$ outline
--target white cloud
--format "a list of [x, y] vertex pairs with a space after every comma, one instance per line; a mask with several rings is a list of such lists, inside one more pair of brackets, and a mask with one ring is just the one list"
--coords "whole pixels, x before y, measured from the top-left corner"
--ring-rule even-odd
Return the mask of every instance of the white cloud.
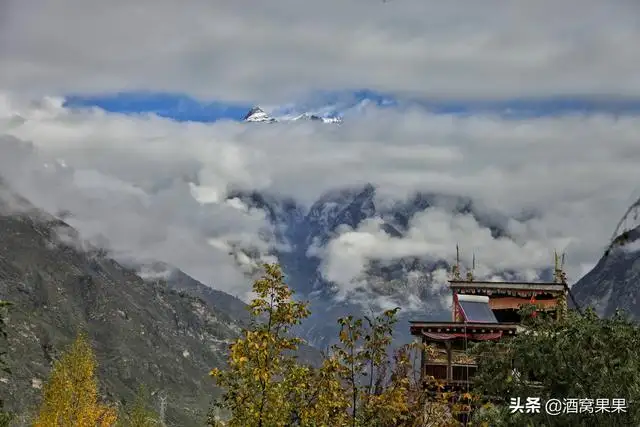
[[[62, 139], [56, 139], [55, 124], [49, 123], [50, 138], [40, 136], [35, 139], [37, 143], [31, 144], [0, 134], [0, 173], [15, 191], [51, 213], [72, 213], [65, 220], [80, 231], [82, 238], [107, 246], [121, 260], [138, 262], [163, 261], [179, 267], [201, 281], [234, 294], [243, 295], [251, 285], [242, 253], [233, 255], [232, 246], [247, 248], [266, 253], [271, 246], [267, 224], [263, 212], [255, 210], [239, 211], [237, 207], [226, 203], [201, 204], [191, 195], [189, 186], [177, 169], [171, 169], [171, 155], [166, 156], [161, 163], [158, 158], [141, 156], [120, 162], [117, 154], [122, 154], [116, 144], [112, 146], [108, 143], [91, 147], [74, 146], [72, 139], [65, 145]], [[63, 167], [49, 160], [61, 156], [69, 160], [70, 167]], [[117, 131], [105, 136], [107, 141], [110, 137], [118, 138]], [[32, 124], [38, 127], [38, 123], [27, 121], [26, 125]], [[221, 240], [225, 245], [214, 243]], [[70, 135], [61, 129], [64, 136]]]
[[632, 253], [640, 251], [640, 240], [636, 240], [623, 247], [624, 251], [628, 253]]
[[[265, 255], [274, 242], [260, 240], [266, 222], [263, 212], [220, 200], [229, 186], [270, 191], [277, 194], [290, 195], [307, 204], [329, 189], [371, 181], [380, 186], [380, 200], [402, 199], [413, 190], [472, 197], [482, 209], [514, 218], [535, 212], [533, 219], [507, 222], [513, 241], [495, 239], [470, 217], [452, 215], [446, 208], [428, 210], [416, 215], [405, 238], [393, 239], [383, 233], [374, 219], [335, 238], [324, 251], [326, 274], [347, 290], [368, 259], [384, 260], [407, 255], [436, 255], [451, 260], [457, 242], [466, 252], [477, 251], [480, 274], [490, 275], [504, 267], [526, 272], [552, 263], [552, 250], [566, 248], [570, 280], [577, 280], [586, 265], [592, 265], [604, 251], [615, 223], [631, 201], [629, 197], [640, 181], [639, 117], [570, 116], [512, 121], [490, 116], [460, 117], [441, 116], [415, 110], [408, 114], [372, 109], [336, 127], [311, 122], [254, 126], [224, 122], [212, 124], [180, 123], [151, 116], [134, 117], [95, 111], [68, 111], [54, 100], [28, 104], [4, 96], [0, 109], [0, 168], [1, 173], [26, 196], [53, 213], [64, 209], [74, 213], [72, 224], [90, 236], [107, 235], [114, 249], [136, 258], [156, 258], [180, 266], [197, 278], [229, 291], [247, 285], [239, 257], [229, 257], [227, 244], [254, 245]], [[194, 196], [208, 196], [200, 204]]]
[[[538, 279], [538, 270], [551, 267], [554, 249], [564, 250], [573, 241], [572, 237], [559, 235], [555, 237], [548, 236], [526, 223], [521, 223], [511, 220], [508, 229], [520, 228], [519, 232], [513, 233], [513, 238], [494, 238], [489, 229], [480, 225], [472, 215], [460, 214], [436, 206], [419, 213], [412, 219], [408, 232], [401, 238], [390, 237], [381, 227], [382, 222], [374, 219], [366, 221], [356, 230], [344, 232], [328, 243], [324, 257], [324, 273], [327, 279], [340, 284], [342, 293], [348, 294], [361, 285], [360, 276], [366, 268], [369, 260], [391, 261], [409, 257], [423, 258], [434, 261], [443, 259], [452, 264], [456, 261], [456, 244], [460, 243], [466, 248], [474, 248], [477, 253], [475, 276], [486, 278], [497, 272], [511, 270], [516, 271], [528, 280]], [[471, 263], [470, 254], [465, 254], [465, 263], [469, 269]], [[443, 280], [430, 279], [436, 284]]]
[[188, 6], [177, 0], [100, 1], [96, 0], [27, 1], [5, 0], [0, 7], [0, 81], [6, 88], [41, 95], [81, 92], [149, 89], [186, 92], [196, 96], [265, 102], [289, 100], [306, 90], [362, 87], [435, 96], [481, 97], [485, 98], [577, 94], [639, 95], [640, 33], [636, 19], [640, 10], [638, 2], [627, 0], [602, 1], [582, 0], [515, 2], [500, 0], [473, 2], [422, 0], [327, 0], [320, 2], [301, 2], [297, 0], [248, 1], [192, 0]]

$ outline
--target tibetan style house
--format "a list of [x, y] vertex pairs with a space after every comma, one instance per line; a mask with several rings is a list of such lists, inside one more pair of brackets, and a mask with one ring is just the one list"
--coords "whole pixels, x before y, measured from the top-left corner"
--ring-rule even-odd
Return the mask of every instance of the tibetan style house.
[[459, 264], [454, 267], [452, 277], [449, 283], [453, 298], [452, 321], [441, 322], [411, 321], [410, 326], [411, 334], [429, 346], [433, 351], [422, 351], [421, 374], [423, 379], [432, 378], [445, 381], [449, 388], [467, 387], [477, 368], [475, 362], [466, 352], [470, 343], [487, 340], [499, 340], [516, 334], [521, 330], [519, 310], [523, 305], [534, 303], [541, 310], [559, 317], [566, 309], [566, 300], [568, 289], [565, 276], [556, 255], [555, 281], [546, 283], [524, 282], [496, 282], [476, 281], [469, 272], [465, 281], [461, 278]]

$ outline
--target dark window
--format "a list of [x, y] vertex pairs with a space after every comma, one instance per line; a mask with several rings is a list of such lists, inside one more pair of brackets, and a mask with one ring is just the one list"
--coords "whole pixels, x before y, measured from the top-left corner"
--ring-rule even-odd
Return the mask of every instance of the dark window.
[[519, 314], [518, 310], [512, 309], [503, 309], [501, 310], [494, 310], [493, 312], [498, 322], [503, 323], [521, 323], [521, 318]]

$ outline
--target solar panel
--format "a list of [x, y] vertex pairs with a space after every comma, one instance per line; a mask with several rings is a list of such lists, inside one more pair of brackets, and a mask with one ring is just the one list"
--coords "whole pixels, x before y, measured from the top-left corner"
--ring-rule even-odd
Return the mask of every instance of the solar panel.
[[496, 318], [488, 303], [488, 300], [481, 300], [474, 298], [463, 298], [466, 296], [460, 295], [458, 297], [458, 302], [463, 312], [465, 319], [469, 322], [494, 323], [498, 323]]

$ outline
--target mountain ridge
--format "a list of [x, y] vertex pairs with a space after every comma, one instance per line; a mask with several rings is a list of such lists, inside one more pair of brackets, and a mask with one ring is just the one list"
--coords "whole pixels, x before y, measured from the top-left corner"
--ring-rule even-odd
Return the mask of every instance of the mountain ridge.
[[307, 120], [325, 123], [340, 123], [341, 119], [337, 117], [326, 117], [310, 113], [305, 113], [294, 115], [285, 115], [278, 117], [271, 116], [258, 106], [254, 106], [245, 114], [241, 121], [245, 122], [264, 123], [290, 122]]
[[615, 247], [602, 256], [596, 265], [573, 285], [572, 291], [579, 305], [584, 307], [589, 306], [593, 307], [599, 315], [608, 317], [614, 314], [616, 310], [621, 309], [634, 318], [640, 319], [640, 262], [640, 226], [624, 233], [626, 242], [624, 246]]
[[[80, 331], [86, 332], [96, 352], [101, 393], [107, 400], [120, 404], [133, 399], [139, 385], [145, 385], [155, 396], [167, 396], [167, 425], [177, 426], [203, 424], [212, 400], [218, 392], [208, 373], [212, 368], [224, 366], [230, 344], [251, 321], [248, 306], [238, 298], [205, 285], [178, 269], [161, 262], [146, 269], [118, 262], [105, 250], [83, 240], [79, 232], [60, 219], [37, 208], [0, 182], [0, 299], [13, 303], [8, 318], [8, 364], [13, 374], [0, 377], [0, 399], [5, 400], [6, 408], [20, 415], [19, 425], [28, 425], [28, 412], [33, 413], [41, 398], [42, 387], [52, 364]], [[323, 359], [319, 351], [303, 344], [295, 355], [306, 364], [319, 365]]]
[[[364, 221], [377, 218], [381, 229], [392, 238], [404, 237], [414, 216], [428, 208], [441, 208], [459, 214], [471, 215], [480, 225], [489, 229], [493, 237], [506, 237], [506, 220], [498, 215], [488, 214], [466, 198], [418, 192], [405, 200], [387, 206], [376, 201], [377, 189], [372, 183], [326, 192], [308, 207], [298, 206], [294, 200], [276, 197], [254, 191], [233, 191], [227, 197], [239, 199], [246, 206], [263, 210], [278, 233], [280, 242], [289, 249], [273, 253], [279, 260], [291, 285], [300, 297], [308, 299], [311, 304], [311, 317], [299, 328], [302, 334], [314, 347], [322, 349], [332, 344], [337, 334], [337, 323], [326, 321], [350, 314], [363, 315], [373, 304], [396, 305], [406, 309], [400, 311], [395, 335], [400, 343], [410, 340], [407, 321], [415, 317], [445, 319], [448, 315], [448, 293], [435, 285], [434, 275], [443, 273], [445, 278], [452, 265], [442, 259], [416, 256], [386, 261], [370, 260], [352, 292], [352, 298], [338, 299], [338, 288], [323, 275], [322, 258], [316, 253], [345, 228], [355, 231]], [[551, 268], [541, 270], [540, 275], [551, 278]], [[516, 278], [519, 272], [505, 271], [505, 277]]]
[[42, 387], [53, 362], [80, 331], [86, 331], [97, 355], [101, 394], [111, 401], [121, 402], [132, 399], [139, 385], [143, 384], [152, 392], [168, 396], [167, 425], [191, 425], [203, 422], [211, 400], [217, 393], [214, 383], [207, 374], [211, 368], [224, 366], [228, 344], [239, 335], [242, 325], [234, 320], [233, 314], [211, 306], [201, 299], [170, 288], [166, 281], [146, 282], [132, 270], [118, 263], [100, 249], [87, 249], [80, 241], [72, 242], [79, 234], [65, 223], [29, 205], [22, 199], [16, 196], [22, 203], [20, 211], [16, 213], [14, 199], [10, 204], [2, 199], [0, 217], [0, 299], [13, 303], [7, 319], [8, 335], [8, 365], [12, 373], [1, 377], [0, 399], [5, 401], [6, 408], [20, 415], [18, 425], [28, 424], [27, 412], [34, 412], [41, 398]]

